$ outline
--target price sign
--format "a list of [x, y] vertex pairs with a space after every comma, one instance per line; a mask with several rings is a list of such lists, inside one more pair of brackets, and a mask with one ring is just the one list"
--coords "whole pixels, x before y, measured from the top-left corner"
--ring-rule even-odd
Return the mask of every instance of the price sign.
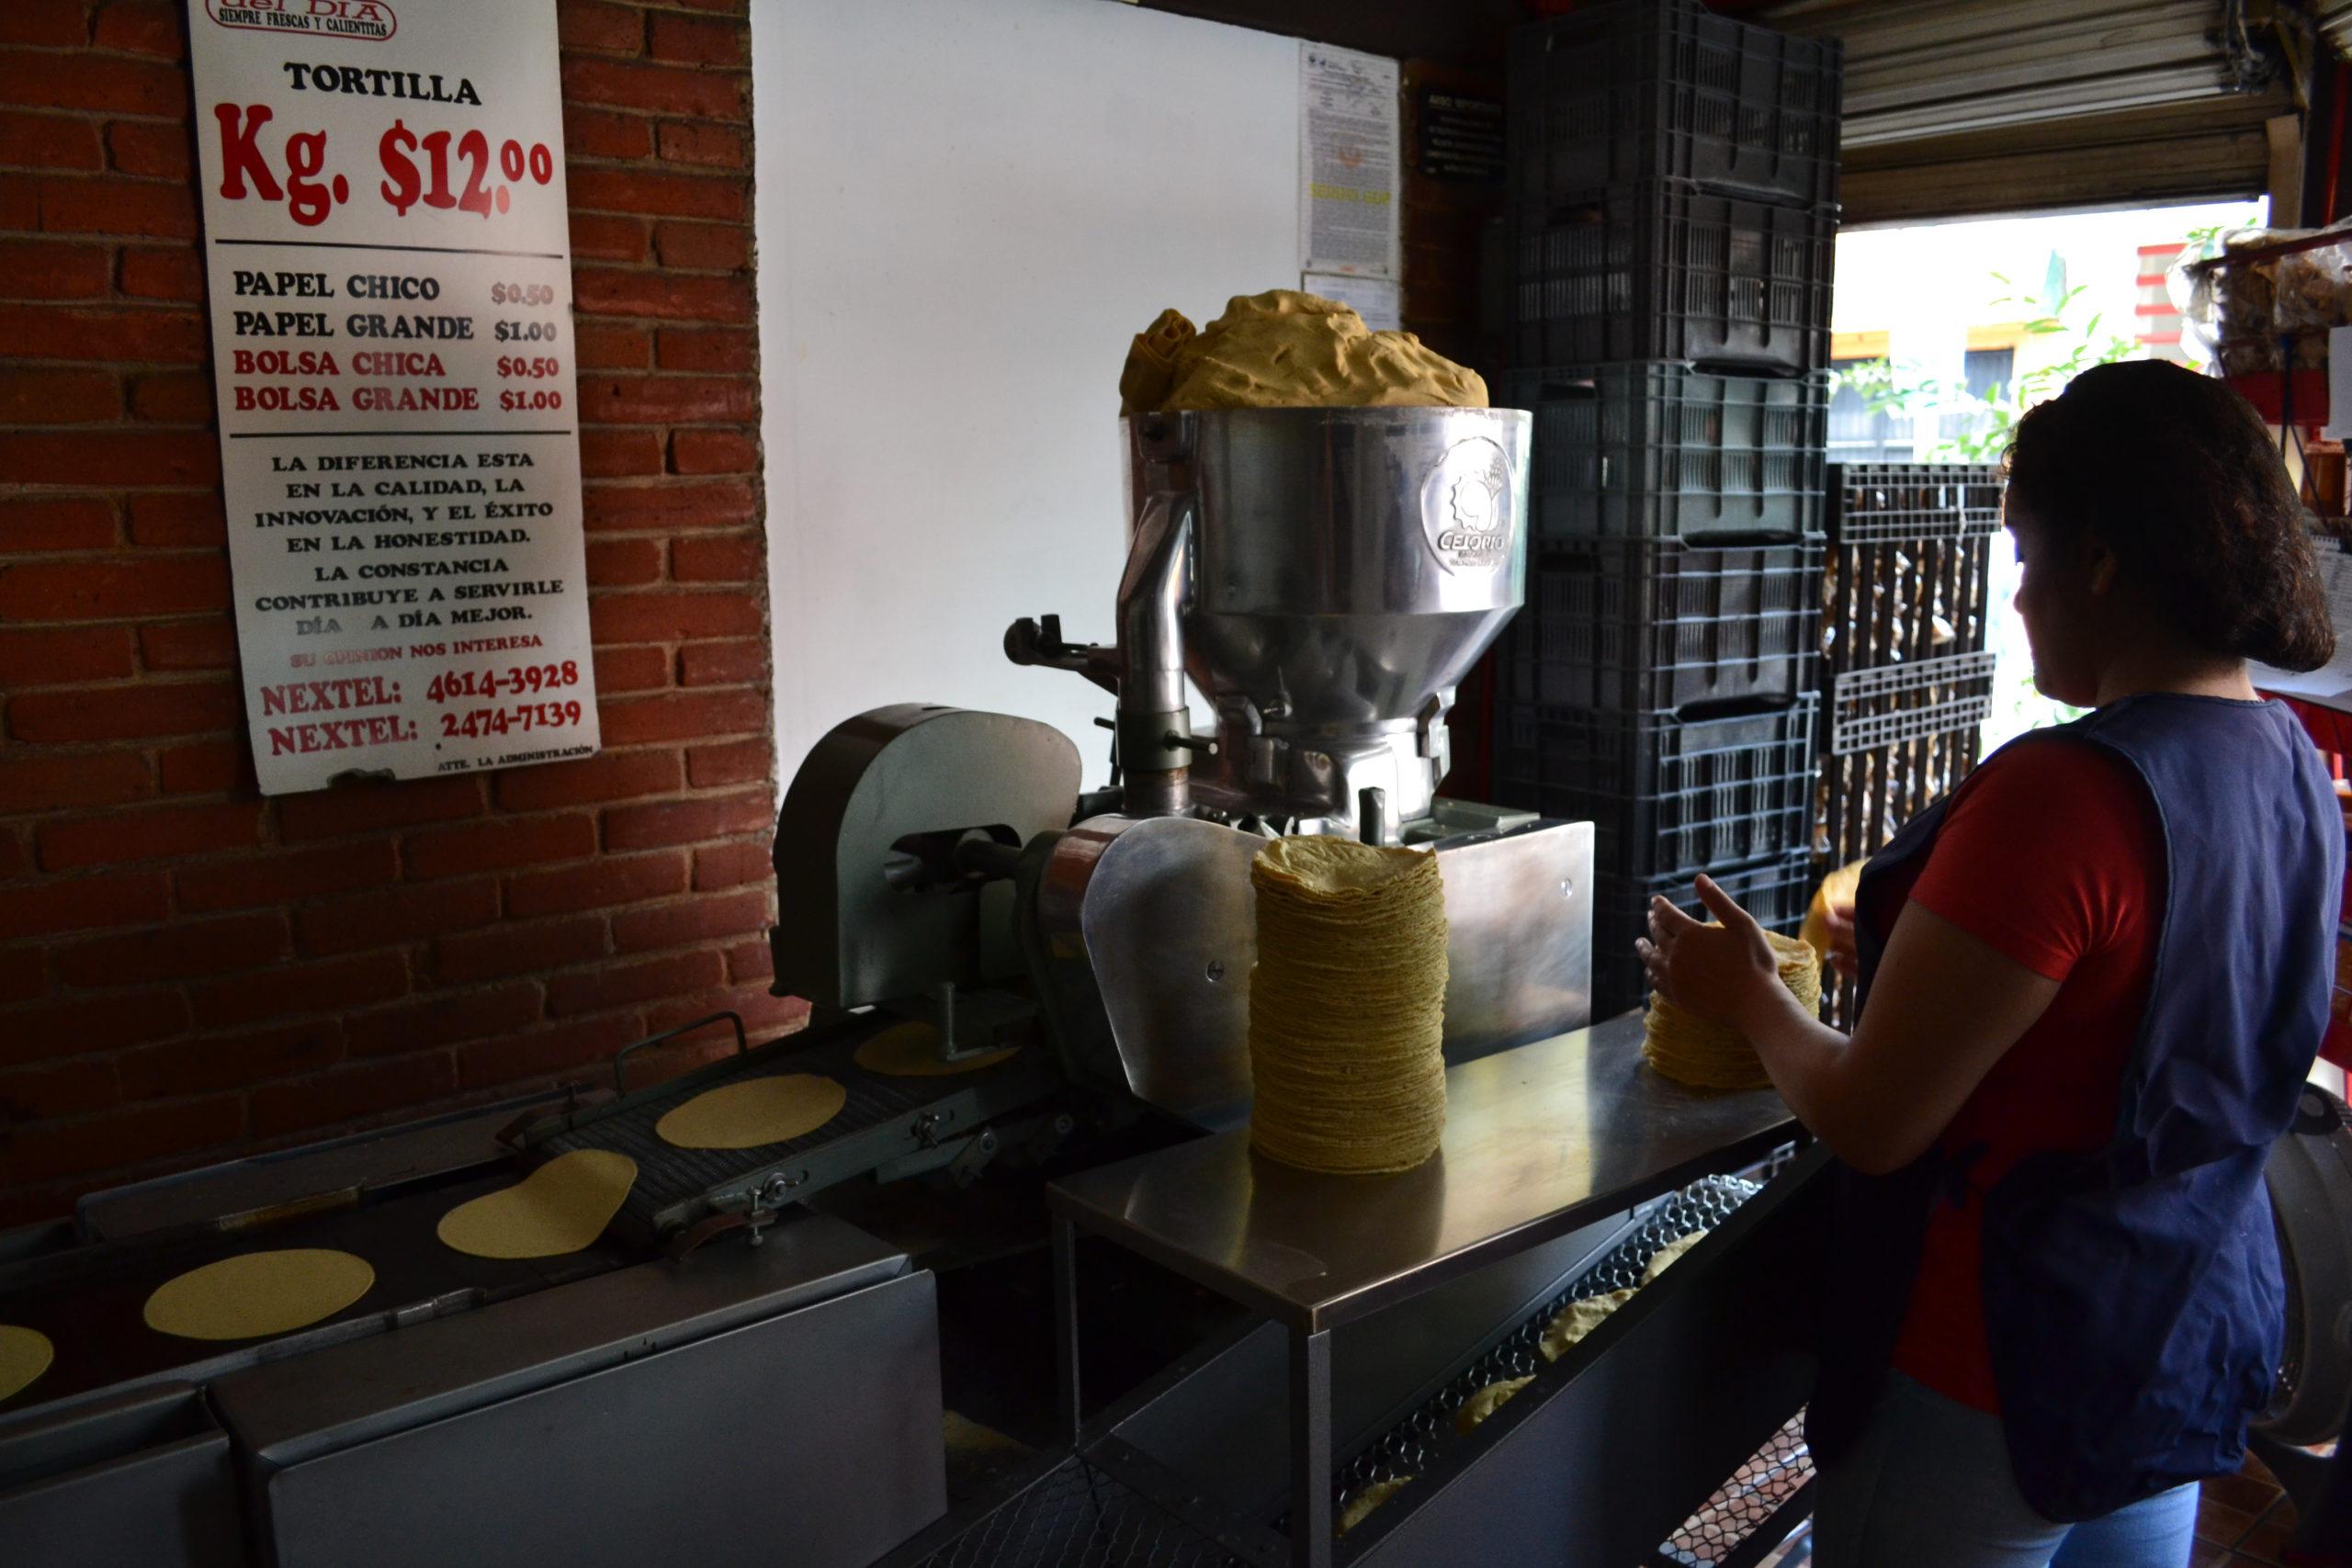
[[600, 742], [589, 655], [555, 0], [188, 0], [224, 479], [241, 655], [257, 773], [266, 794], [318, 788], [344, 779], [460, 773], [593, 753]]

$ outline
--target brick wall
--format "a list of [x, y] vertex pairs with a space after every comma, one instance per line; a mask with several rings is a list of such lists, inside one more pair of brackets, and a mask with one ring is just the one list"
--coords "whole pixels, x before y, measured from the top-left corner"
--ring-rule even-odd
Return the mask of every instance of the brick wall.
[[647, 1032], [724, 1005], [772, 1033], [799, 1010], [765, 996], [773, 777], [752, 273], [749, 36], [744, 0], [649, 6], [565, 0], [560, 10], [593, 626], [605, 752], [579, 762], [264, 800], [254, 787], [237, 672], [202, 287], [184, 22], [178, 3], [0, 3], [0, 1224], [59, 1211], [90, 1187], [564, 1077]]

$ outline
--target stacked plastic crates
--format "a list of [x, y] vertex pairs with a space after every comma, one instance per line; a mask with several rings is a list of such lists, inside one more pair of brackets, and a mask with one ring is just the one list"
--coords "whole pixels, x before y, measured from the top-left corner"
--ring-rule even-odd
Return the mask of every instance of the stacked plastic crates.
[[[1822, 871], [1864, 858], [1883, 846], [1903, 822], [1949, 791], [1978, 761], [1982, 727], [1991, 708], [1995, 657], [1988, 645], [1990, 556], [1999, 529], [2001, 480], [1991, 465], [1875, 464], [1831, 466], [1822, 692], [1822, 762], [1815, 840]], [[1852, 1011], [1851, 987], [1840, 987], [1830, 999], [1832, 1019], [1845, 1022]]]
[[1793, 930], [1808, 896], [1816, 768], [1828, 330], [1840, 92], [1838, 47], [1729, 21], [1688, 0], [1625, 0], [1522, 28], [1512, 41], [1509, 105], [1513, 362], [1496, 401], [1533, 411], [1529, 597], [1498, 654], [1493, 792], [1498, 802], [1596, 823], [1594, 1015], [1638, 1005], [1644, 984], [1631, 949], [1654, 891], [1689, 904], [1693, 875], [1706, 870], [1775, 928]]

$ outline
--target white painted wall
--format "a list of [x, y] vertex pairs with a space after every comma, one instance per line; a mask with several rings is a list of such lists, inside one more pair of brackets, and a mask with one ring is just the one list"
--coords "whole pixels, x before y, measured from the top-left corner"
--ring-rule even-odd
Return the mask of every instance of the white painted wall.
[[1111, 701], [1076, 675], [1012, 667], [1000, 651], [1002, 630], [1014, 617], [1058, 611], [1072, 639], [1108, 641], [1125, 536], [1116, 383], [1130, 339], [1170, 304], [1204, 321], [1233, 294], [1297, 284], [1296, 42], [1272, 36], [1088, 0], [752, 0], [760, 303], [777, 738], [785, 781], [825, 729], [866, 707], [917, 699], [1026, 715], [1057, 723], [1080, 745], [1090, 784], [1102, 782], [1107, 737], [1090, 723]]

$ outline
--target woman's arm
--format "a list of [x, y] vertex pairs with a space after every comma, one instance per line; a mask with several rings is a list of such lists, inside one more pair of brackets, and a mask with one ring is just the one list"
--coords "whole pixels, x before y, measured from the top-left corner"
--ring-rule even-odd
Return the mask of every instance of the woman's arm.
[[1871, 1175], [1898, 1170], [1926, 1150], [2000, 1058], [2044, 1012], [2060, 987], [1915, 902], [1904, 905], [1877, 969], [1867, 1015], [1850, 1038], [1811, 1018], [1778, 977], [1772, 953], [1758, 924], [1713, 881], [1702, 875], [1698, 892], [1720, 925], [1702, 925], [1663, 898], [1652, 901], [1649, 941], [1639, 945], [1654, 986], [1679, 1007], [1739, 1030], [1754, 1044], [1770, 1077], [1797, 1117], [1847, 1163]]

